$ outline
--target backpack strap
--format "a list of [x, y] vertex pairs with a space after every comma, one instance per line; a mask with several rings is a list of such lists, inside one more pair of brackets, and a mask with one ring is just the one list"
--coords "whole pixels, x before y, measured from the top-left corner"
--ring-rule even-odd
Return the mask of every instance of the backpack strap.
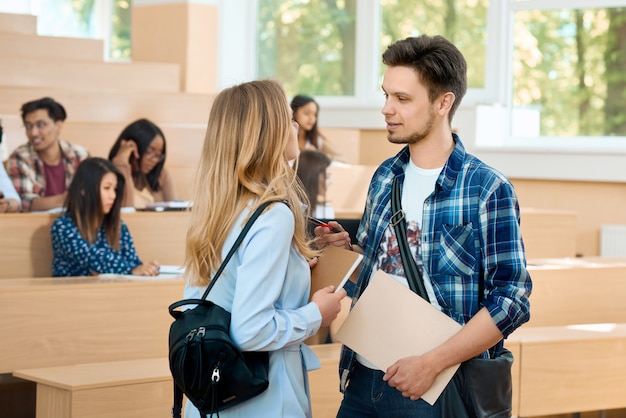
[[206, 299], [210, 291], [214, 285], [216, 281], [223, 271], [229, 261], [237, 250], [239, 246], [254, 223], [266, 207], [275, 202], [276, 201], [269, 201], [260, 205], [255, 211], [249, 219], [243, 228], [230, 250], [220, 266], [216, 272], [210, 283], [204, 293], [201, 299]]
[[182, 390], [178, 387], [175, 381], [173, 382], [174, 388], [174, 398], [173, 407], [171, 412], [171, 416], [174, 418], [181, 418], [182, 405], [183, 399], [183, 394]]

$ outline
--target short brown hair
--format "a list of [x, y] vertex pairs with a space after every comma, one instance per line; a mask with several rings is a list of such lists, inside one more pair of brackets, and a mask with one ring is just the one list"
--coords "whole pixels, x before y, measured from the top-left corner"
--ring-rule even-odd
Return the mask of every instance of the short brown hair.
[[434, 36], [422, 35], [418, 37], [410, 37], [396, 42], [389, 46], [382, 56], [383, 63], [388, 66], [405, 66], [414, 69], [427, 88], [431, 102], [445, 92], [452, 92], [456, 97], [449, 114], [450, 122], [454, 114], [467, 90], [467, 64], [462, 54], [456, 46], [442, 36]]

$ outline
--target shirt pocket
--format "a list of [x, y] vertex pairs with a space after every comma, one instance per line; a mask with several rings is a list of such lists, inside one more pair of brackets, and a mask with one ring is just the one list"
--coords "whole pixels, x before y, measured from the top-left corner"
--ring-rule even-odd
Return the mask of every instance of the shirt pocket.
[[462, 225], [442, 225], [439, 241], [439, 249], [438, 274], [458, 276], [469, 276], [474, 274], [476, 265], [474, 230], [472, 223]]

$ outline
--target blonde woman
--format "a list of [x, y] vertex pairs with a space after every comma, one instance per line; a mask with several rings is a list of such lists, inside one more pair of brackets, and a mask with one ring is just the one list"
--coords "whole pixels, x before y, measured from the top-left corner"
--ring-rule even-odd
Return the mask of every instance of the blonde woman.
[[[194, 204], [187, 236], [186, 277], [185, 298], [199, 298], [250, 215], [262, 202], [275, 201], [256, 221], [207, 298], [231, 312], [231, 336], [243, 351], [270, 351], [269, 388], [261, 394], [241, 404], [220, 412], [220, 417], [311, 417], [311, 412], [306, 370], [319, 364], [313, 353], [301, 342], [316, 333], [320, 326], [328, 326], [340, 311], [340, 301], [346, 295], [343, 289], [336, 293], [331, 286], [315, 293], [309, 302], [310, 276], [309, 260], [317, 254], [308, 246], [303, 205], [309, 203], [288, 162], [298, 156], [296, 127], [292, 122], [292, 114], [283, 88], [275, 81], [263, 80], [245, 83], [227, 89], [218, 94], [212, 106], [195, 185]], [[184, 417], [200, 417], [197, 409], [187, 400]]]

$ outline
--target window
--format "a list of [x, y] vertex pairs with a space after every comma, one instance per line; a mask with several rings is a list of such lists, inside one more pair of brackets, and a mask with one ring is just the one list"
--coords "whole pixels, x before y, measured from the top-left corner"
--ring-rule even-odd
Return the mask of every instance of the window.
[[626, 83], [626, 7], [563, 8], [539, 9], [538, 8], [515, 10], [513, 31], [512, 98], [513, 115], [511, 127], [512, 135], [516, 137], [537, 137], [626, 136], [626, 114], [624, 110]]
[[[418, 36], [423, 34], [434, 35], [441, 35], [455, 44], [466, 58], [468, 65], [468, 88], [485, 88], [485, 79], [487, 59], [487, 22], [488, 0], [477, 0], [416, 2], [412, 0], [382, 0], [380, 50], [383, 51], [392, 43], [410, 36]], [[381, 62], [381, 75], [384, 67]]]
[[383, 69], [381, 54], [391, 42], [407, 37], [424, 34], [445, 36], [457, 45], [468, 59], [469, 69], [468, 80], [470, 88], [482, 89], [486, 88], [488, 0], [441, 1], [416, 3], [412, 0], [346, 0], [333, 2], [320, 0], [259, 0], [257, 24], [257, 77], [275, 77], [283, 81], [290, 96], [302, 91], [317, 96], [354, 96], [367, 100], [380, 91], [380, 82]]
[[104, 39], [105, 49], [105, 58], [118, 60], [119, 59], [130, 59], [130, 28], [131, 0], [85, 0], [81, 1], [69, 0], [33, 0], [32, 8], [33, 14], [37, 15], [37, 30], [40, 35]]
[[257, 52], [258, 50], [257, 71], [259, 77], [274, 77], [282, 81], [289, 95], [294, 95], [301, 92], [317, 96], [354, 96], [355, 89], [354, 76], [355, 72], [356, 22], [356, 0], [348, 0], [332, 2], [320, 0], [297, 1], [271, 0], [260, 0], [258, 12]]

